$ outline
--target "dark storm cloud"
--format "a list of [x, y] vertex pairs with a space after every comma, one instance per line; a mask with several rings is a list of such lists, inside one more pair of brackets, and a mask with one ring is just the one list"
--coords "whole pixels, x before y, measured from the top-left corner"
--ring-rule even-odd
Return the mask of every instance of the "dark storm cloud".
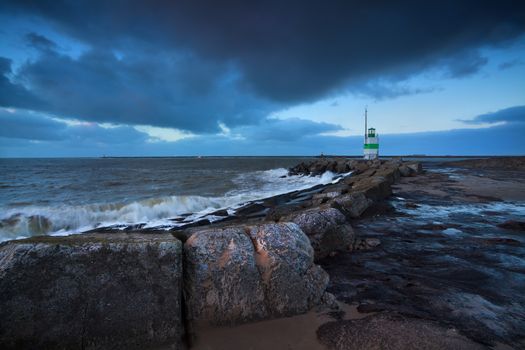
[[2, 126], [0, 129], [0, 137], [11, 138], [16, 138], [32, 140], [59, 140], [64, 136], [63, 133], [66, 128], [66, 124], [55, 121], [51, 118], [47, 118], [27, 112], [10, 112], [6, 110], [0, 109], [0, 125]]
[[0, 106], [7, 107], [18, 107], [33, 108], [37, 109], [45, 106], [41, 99], [35, 96], [32, 92], [28, 90], [21, 84], [13, 83], [9, 77], [13, 73], [11, 67], [12, 63], [10, 59], [4, 57], [0, 57]]
[[464, 120], [459, 120], [468, 124], [482, 124], [487, 123], [492, 124], [502, 122], [509, 124], [525, 124], [525, 106], [517, 106], [509, 108], [503, 109], [498, 111], [477, 116], [475, 118], [468, 120]]
[[[41, 17], [61, 33], [84, 42], [91, 50], [77, 60], [47, 50], [42, 57], [25, 65], [19, 73], [19, 80], [28, 83], [34, 93], [49, 104], [47, 111], [88, 120], [170, 126], [197, 132], [215, 130], [218, 120], [228, 125], [255, 124], [273, 110], [299, 102], [309, 102], [346, 91], [370, 95], [379, 99], [420, 92], [416, 89], [394, 87], [396, 83], [426, 69], [439, 67], [449, 77], [462, 77], [477, 72], [487, 61], [478, 51], [480, 47], [505, 45], [525, 32], [525, 2], [505, 0], [499, 1], [341, 1], [165, 1], [55, 1], [5, 1], [3, 11], [12, 15]], [[369, 86], [368, 82], [378, 78], [385, 79], [395, 88]], [[34, 44], [42, 46], [47, 41], [39, 34], [34, 35]], [[119, 60], [111, 54], [115, 49], [124, 54]], [[169, 57], [185, 54], [190, 58], [177, 60]], [[4, 99], [13, 102], [10, 95]]]
[[[46, 111], [63, 117], [102, 122], [110, 122], [120, 124], [146, 124], [165, 127], [174, 127], [195, 132], [209, 132], [218, 130], [218, 121], [233, 126], [253, 123], [265, 117], [275, 105], [241, 91], [236, 80], [230, 73], [225, 65], [202, 60], [190, 54], [160, 54], [149, 56], [132, 56], [119, 59], [111, 52], [99, 50], [89, 50], [76, 59], [61, 54], [48, 47], [36, 60], [25, 63], [17, 72], [16, 79], [30, 83], [32, 92], [47, 102]], [[5, 102], [11, 106], [16, 104]]]
[[65, 122], [41, 115], [25, 111], [11, 111], [0, 109], [0, 138], [21, 140], [50, 142], [57, 141], [61, 143], [89, 146], [96, 144], [117, 144], [134, 143], [143, 144], [148, 139], [147, 135], [136, 130], [130, 127], [124, 127], [104, 128], [94, 123], [85, 123], [74, 125], [69, 125]]
[[26, 34], [25, 38], [27, 42], [30, 46], [40, 50], [52, 50], [56, 48], [57, 47], [56, 43], [50, 40], [44, 36], [33, 32]]

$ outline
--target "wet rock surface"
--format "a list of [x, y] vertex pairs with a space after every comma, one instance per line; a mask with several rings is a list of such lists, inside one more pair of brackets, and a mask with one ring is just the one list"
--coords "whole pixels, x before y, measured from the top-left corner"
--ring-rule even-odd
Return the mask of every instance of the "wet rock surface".
[[[525, 348], [525, 237], [522, 231], [497, 227], [504, 221], [519, 222], [525, 214], [525, 196], [518, 201], [514, 191], [501, 192], [502, 198], [486, 196], [485, 176], [471, 170], [443, 171], [443, 167], [429, 164], [424, 167], [430, 171], [416, 177], [405, 177], [392, 186], [393, 195], [389, 201], [390, 209], [362, 217], [352, 223], [362, 249], [342, 253], [321, 260], [320, 264], [330, 275], [329, 291], [341, 301], [357, 305], [360, 312], [379, 313], [369, 320], [355, 323], [333, 324], [319, 331], [319, 335], [325, 344], [335, 348], [390, 348], [381, 346], [386, 339], [391, 344], [402, 344], [401, 348], [434, 348], [422, 340], [405, 343], [395, 343], [401, 341], [401, 336], [392, 338], [388, 331], [397, 332], [404, 329], [409, 339], [415, 323], [431, 322], [439, 327], [429, 331], [422, 330], [421, 336], [436, 340], [437, 348], [479, 348], [473, 342], [486, 346], [501, 344], [515, 348]], [[512, 186], [519, 191], [515, 171], [498, 170], [499, 175], [492, 171], [491, 181], [497, 181], [500, 187]], [[439, 342], [437, 338], [447, 339], [449, 327], [470, 340], [448, 343]], [[401, 315], [401, 321], [383, 319], [382, 313]], [[370, 327], [385, 330], [374, 339], [374, 331], [366, 332]], [[379, 245], [371, 247], [365, 242], [371, 239], [381, 240]]]
[[38, 348], [96, 349], [121, 348], [137, 349], [169, 344], [173, 348], [180, 348], [183, 330], [181, 315], [182, 251], [180, 241], [168, 235], [111, 235], [91, 234], [81, 236], [59, 237], [37, 237], [20, 241], [12, 241], [0, 245], [0, 344], [3, 349]]
[[311, 209], [294, 214], [289, 217], [284, 218], [285, 221], [290, 221], [296, 223], [305, 234], [307, 235], [314, 250], [316, 260], [328, 256], [331, 252], [338, 251], [346, 251], [351, 250], [355, 237], [352, 227], [347, 221], [344, 215], [337, 209], [329, 207]]
[[460, 349], [465, 350], [486, 349], [486, 347], [469, 339], [458, 333], [456, 329], [442, 326], [435, 322], [415, 318], [411, 318], [397, 314], [384, 313], [356, 320], [350, 320], [326, 323], [317, 330], [319, 340], [330, 349], [353, 350], [381, 349], [390, 350], [396, 350], [400, 349], [415, 350], [425, 349], [432, 350]]

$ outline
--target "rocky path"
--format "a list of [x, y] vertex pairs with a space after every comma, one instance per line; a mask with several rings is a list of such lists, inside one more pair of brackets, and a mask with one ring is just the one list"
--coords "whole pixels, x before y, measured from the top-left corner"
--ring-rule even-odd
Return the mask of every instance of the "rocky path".
[[[381, 243], [376, 248], [339, 254], [321, 261], [321, 265], [329, 274], [331, 279], [328, 290], [340, 300], [357, 306], [361, 313], [375, 313], [365, 322], [370, 326], [375, 325], [375, 338], [388, 337], [390, 327], [404, 328], [418, 320], [417, 324], [433, 323], [453, 334], [461, 334], [483, 346], [520, 349], [525, 347], [525, 234], [519, 225], [500, 225], [508, 220], [523, 221], [525, 214], [525, 196], [518, 196], [523, 190], [512, 171], [493, 171], [490, 181], [510, 191], [501, 191], [502, 199], [487, 195], [487, 190], [482, 184], [487, 180], [485, 175], [472, 170], [458, 169], [447, 175], [442, 166], [417, 177], [402, 178], [393, 188], [393, 197], [381, 215], [374, 215], [355, 221], [353, 225], [357, 236]], [[374, 348], [362, 342], [343, 345], [328, 340], [328, 336], [338, 332], [354, 339], [365, 323], [334, 322], [320, 329], [319, 336], [326, 344], [339, 348]], [[475, 344], [458, 346], [462, 342], [436, 348], [477, 348]], [[407, 334], [405, 347], [417, 348], [409, 339]], [[509, 230], [499, 226], [517, 228]], [[446, 337], [446, 331], [439, 338]]]

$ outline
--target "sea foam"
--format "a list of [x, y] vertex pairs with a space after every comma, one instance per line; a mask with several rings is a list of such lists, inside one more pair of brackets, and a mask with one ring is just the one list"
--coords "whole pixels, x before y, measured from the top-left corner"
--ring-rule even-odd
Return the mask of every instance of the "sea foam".
[[232, 179], [236, 188], [227, 192], [222, 196], [209, 197], [196, 195], [178, 195], [158, 197], [126, 203], [104, 203], [70, 206], [63, 205], [49, 206], [29, 206], [5, 209], [0, 217], [0, 241], [45, 234], [52, 235], [64, 235], [81, 232], [101, 227], [127, 227], [131, 225], [143, 224], [147, 228], [155, 227], [170, 228], [199, 219], [205, 218], [212, 221], [221, 219], [210, 214], [219, 209], [226, 209], [231, 213], [237, 208], [246, 203], [293, 191], [306, 189], [316, 185], [337, 182], [342, 176], [336, 177], [331, 171], [316, 177], [304, 176], [287, 176], [287, 170], [282, 168], [244, 173]]

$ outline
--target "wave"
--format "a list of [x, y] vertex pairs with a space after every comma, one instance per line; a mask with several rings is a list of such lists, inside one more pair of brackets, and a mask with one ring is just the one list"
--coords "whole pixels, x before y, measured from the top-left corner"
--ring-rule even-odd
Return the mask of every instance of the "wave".
[[[180, 195], [160, 197], [126, 203], [110, 203], [68, 206], [28, 206], [21, 208], [12, 208], [5, 210], [0, 218], [0, 241], [21, 238], [29, 236], [46, 234], [53, 235], [63, 235], [82, 232], [100, 227], [119, 226], [126, 226], [143, 224], [147, 227], [157, 227], [161, 226], [169, 228], [179, 225], [182, 220], [186, 223], [210, 214], [216, 210], [227, 209], [231, 211], [247, 202], [258, 200], [280, 194], [309, 188], [319, 184], [326, 184], [336, 181], [333, 173], [327, 172], [318, 177], [300, 176], [287, 176], [287, 169], [280, 168], [276, 169], [241, 174], [232, 180], [236, 187], [222, 196], [210, 197], [195, 195]], [[214, 217], [207, 217], [213, 222]], [[181, 219], [178, 224], [174, 219]]]

